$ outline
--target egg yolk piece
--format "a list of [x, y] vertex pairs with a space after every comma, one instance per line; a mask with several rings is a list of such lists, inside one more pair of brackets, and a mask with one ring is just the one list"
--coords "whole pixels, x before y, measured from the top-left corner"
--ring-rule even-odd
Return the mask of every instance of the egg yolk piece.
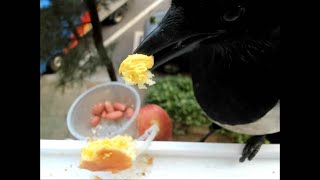
[[132, 162], [136, 157], [135, 142], [131, 136], [117, 136], [109, 140], [108, 138], [104, 139], [96, 140], [89, 142], [87, 146], [82, 149], [81, 156], [80, 168], [85, 169], [92, 171], [110, 171], [114, 173], [130, 168], [132, 166]]
[[132, 54], [134, 55], [129, 55], [121, 64], [119, 68], [119, 74], [122, 74], [124, 79], [127, 84], [132, 85], [138, 85], [139, 90], [140, 89], [147, 89], [146, 84], [150, 86], [155, 84], [156, 83], [152, 79], [154, 76], [149, 69], [153, 68], [154, 62], [154, 57], [141, 54]]

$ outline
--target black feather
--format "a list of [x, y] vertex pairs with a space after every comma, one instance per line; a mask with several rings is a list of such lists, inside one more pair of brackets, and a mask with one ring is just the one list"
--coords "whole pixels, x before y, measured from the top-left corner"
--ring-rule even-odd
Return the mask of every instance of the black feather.
[[270, 41], [264, 40], [225, 40], [216, 42], [204, 41], [189, 56], [191, 64], [191, 69], [195, 94], [199, 103], [209, 117], [221, 123], [231, 125], [246, 124], [257, 120], [265, 115], [269, 110], [275, 106], [279, 99], [279, 76], [277, 68], [280, 61], [280, 54], [273, 50], [274, 47]]

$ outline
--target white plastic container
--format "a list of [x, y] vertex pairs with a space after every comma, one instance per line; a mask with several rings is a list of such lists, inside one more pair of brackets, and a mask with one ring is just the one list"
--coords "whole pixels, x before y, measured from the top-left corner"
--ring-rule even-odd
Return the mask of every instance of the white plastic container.
[[[112, 137], [119, 134], [128, 134], [136, 138], [137, 134], [135, 123], [134, 123], [140, 109], [141, 103], [140, 97], [138, 93], [134, 88], [123, 83], [117, 82], [109, 82], [102, 84], [98, 85], [88, 90], [79, 96], [74, 102], [70, 108], [68, 112], [67, 119], [67, 126], [71, 134], [77, 139], [82, 140], [92, 137], [102, 138], [105, 137]], [[113, 102], [120, 102], [126, 104], [134, 109], [134, 114], [130, 119], [124, 118], [118, 121], [107, 121], [101, 120], [100, 124], [96, 127], [92, 128], [89, 122], [92, 115], [91, 110], [95, 103], [107, 101], [106, 100]]]

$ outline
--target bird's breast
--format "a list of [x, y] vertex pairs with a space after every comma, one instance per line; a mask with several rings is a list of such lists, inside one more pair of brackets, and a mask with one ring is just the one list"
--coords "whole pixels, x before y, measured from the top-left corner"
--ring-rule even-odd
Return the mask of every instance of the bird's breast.
[[256, 121], [252, 123], [245, 124], [239, 125], [231, 125], [223, 124], [215, 121], [213, 122], [224, 128], [231, 131], [238, 133], [252, 135], [260, 135], [271, 134], [275, 133], [280, 132], [280, 102], [278, 102], [275, 107], [270, 110], [265, 116]]

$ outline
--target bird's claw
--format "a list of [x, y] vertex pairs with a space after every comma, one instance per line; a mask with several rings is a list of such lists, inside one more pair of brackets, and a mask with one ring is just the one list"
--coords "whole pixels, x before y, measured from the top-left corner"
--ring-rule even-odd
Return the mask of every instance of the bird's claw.
[[247, 157], [249, 161], [253, 159], [260, 149], [262, 144], [264, 143], [265, 138], [264, 134], [263, 136], [254, 136], [249, 139], [246, 144], [244, 148], [242, 153], [242, 157], [238, 160], [241, 162], [244, 162]]

